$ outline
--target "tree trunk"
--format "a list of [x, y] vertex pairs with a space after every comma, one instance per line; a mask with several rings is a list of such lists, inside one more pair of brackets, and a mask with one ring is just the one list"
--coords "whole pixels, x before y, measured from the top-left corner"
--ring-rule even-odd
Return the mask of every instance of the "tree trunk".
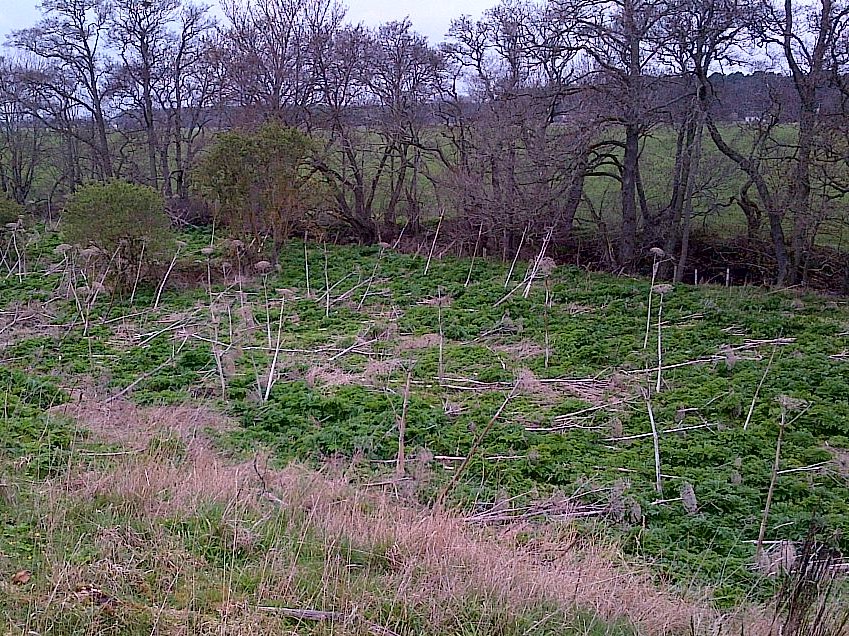
[[621, 267], [630, 268], [635, 257], [636, 249], [637, 217], [637, 178], [639, 143], [639, 136], [637, 126], [633, 124], [627, 124], [625, 130], [626, 136], [622, 175], [621, 201], [622, 215], [620, 247], [618, 263]]

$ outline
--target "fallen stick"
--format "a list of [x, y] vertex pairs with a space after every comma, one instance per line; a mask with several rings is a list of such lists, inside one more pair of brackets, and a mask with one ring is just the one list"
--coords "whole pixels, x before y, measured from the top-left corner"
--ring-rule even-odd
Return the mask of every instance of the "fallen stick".
[[826, 461], [811, 465], [788, 469], [780, 470], [776, 473], [779, 475], [789, 474], [793, 473], [802, 472], [815, 472], [827, 468], [831, 461]]
[[[556, 416], [552, 418], [552, 422], [556, 422], [565, 421], [584, 414], [594, 412], [613, 406], [619, 405], [625, 403], [627, 400], [621, 400], [610, 404], [599, 405], [583, 409], [567, 414]], [[553, 431], [558, 427], [553, 427]]]
[[340, 351], [328, 359], [328, 362], [331, 362], [351, 352], [355, 352], [358, 347], [367, 346], [377, 342], [377, 339], [373, 339], [363, 343], [356, 342], [350, 346]]
[[[666, 429], [659, 432], [665, 433], [675, 433], [708, 428], [715, 426], [717, 425], [713, 423], [707, 423], [693, 426]], [[626, 441], [651, 437], [655, 434], [651, 432], [649, 433], [645, 433], [619, 437], [606, 438], [604, 442], [611, 442]]]
[[184, 339], [179, 348], [164, 362], [152, 370], [142, 375], [116, 394], [106, 399], [105, 403], [110, 403], [122, 397], [135, 388], [139, 384], [154, 375], [174, 362], [178, 353], [182, 350], [182, 346], [186, 343], [187, 339]]

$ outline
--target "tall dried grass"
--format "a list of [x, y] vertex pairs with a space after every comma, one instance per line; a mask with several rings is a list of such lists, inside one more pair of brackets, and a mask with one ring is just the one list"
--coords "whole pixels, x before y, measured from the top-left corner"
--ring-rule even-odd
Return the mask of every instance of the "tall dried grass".
[[[93, 497], [122, 502], [133, 514], [147, 521], [151, 530], [140, 537], [128, 528], [103, 527], [94, 547], [100, 556], [86, 567], [62, 562], [58, 556], [53, 565], [53, 602], [67, 602], [76, 581], [94, 581], [115, 588], [140, 585], [147, 567], [162, 570], [155, 576], [163, 585], [201, 567], [158, 527], [159, 519], [197, 516], [212, 505], [229, 512], [233, 553], [252, 544], [258, 524], [282, 513], [289, 521], [274, 531], [277, 539], [299, 535], [301, 544], [310, 537], [324, 547], [322, 584], [305, 599], [294, 584], [300, 572], [299, 555], [276, 547], [263, 554], [259, 585], [252, 599], [234, 594], [229, 580], [220, 581], [220, 622], [231, 620], [232, 630], [217, 633], [241, 633], [245, 625], [254, 624], [254, 633], [281, 633], [282, 623], [276, 623], [258, 606], [267, 598], [320, 605], [351, 613], [390, 606], [419, 614], [437, 634], [462, 620], [462, 599], [479, 598], [515, 616], [545, 607], [565, 617], [584, 611], [609, 621], [627, 620], [642, 634], [657, 636], [687, 633], [708, 634], [745, 630], [747, 634], [768, 633], [767, 623], [754, 614], [730, 617], [711, 608], [706, 600], [685, 599], [657, 585], [645, 570], [627, 564], [614, 545], [580, 538], [566, 525], [515, 525], [496, 530], [471, 527], [449, 512], [429, 509], [349, 485], [341, 471], [320, 473], [298, 465], [276, 470], [264, 468], [264, 462], [230, 462], [215, 451], [202, 431], [227, 427], [226, 419], [207, 410], [187, 407], [143, 409], [121, 402], [106, 406], [86, 404], [69, 408], [98, 437], [128, 449], [100, 469], [77, 470], [51, 485], [52, 508], [62, 510], [63, 501], [91, 501]], [[350, 565], [340, 558], [340, 546], [353, 546], [363, 552], [379, 555], [389, 566], [376, 574], [381, 595], [352, 583]], [[174, 616], [167, 598], [156, 616], [166, 616], [177, 634], [190, 620]], [[180, 453], [157, 452], [152, 440], [170, 440], [180, 443]], [[277, 631], [265, 631], [271, 621]], [[252, 524], [239, 520], [260, 519]]]

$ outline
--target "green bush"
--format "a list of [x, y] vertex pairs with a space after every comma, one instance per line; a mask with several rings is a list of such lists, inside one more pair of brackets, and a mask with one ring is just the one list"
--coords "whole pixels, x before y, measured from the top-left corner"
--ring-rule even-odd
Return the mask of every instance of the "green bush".
[[165, 210], [163, 197], [152, 188], [117, 180], [104, 183], [95, 183], [81, 187], [71, 198], [65, 207], [61, 222], [66, 241], [82, 248], [98, 247], [98, 260], [108, 263], [110, 279], [118, 289], [126, 288], [135, 278], [138, 272], [147, 268], [165, 258], [172, 250], [173, 237], [170, 231], [170, 222]]
[[8, 223], [15, 223], [24, 212], [24, 207], [0, 193], [0, 229]]
[[254, 132], [233, 131], [220, 134], [193, 173], [193, 188], [214, 206], [216, 223], [230, 228], [231, 234], [249, 240], [258, 237], [271, 236], [275, 260], [282, 245], [296, 225], [302, 222], [307, 212], [318, 205], [321, 198], [321, 189], [308, 169], [307, 160], [312, 148], [312, 141], [298, 130], [270, 122]]

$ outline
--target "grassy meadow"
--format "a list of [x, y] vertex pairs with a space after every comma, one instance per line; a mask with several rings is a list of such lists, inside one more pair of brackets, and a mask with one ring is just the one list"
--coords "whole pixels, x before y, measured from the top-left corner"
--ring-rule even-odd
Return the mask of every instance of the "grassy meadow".
[[[181, 234], [183, 245], [168, 275], [113, 296], [103, 287], [109, 272], [62, 248], [58, 233], [36, 225], [0, 236], [0, 392], [0, 630], [13, 634], [293, 633], [316, 634], [678, 634], [726, 630], [755, 632], [781, 583], [782, 550], [817, 526], [822, 543], [849, 553], [849, 303], [844, 299], [748, 287], [652, 287], [649, 281], [545, 265], [531, 278], [529, 265], [492, 261], [416, 256], [381, 248], [289, 243], [277, 271], [239, 273], [225, 241], [201, 231]], [[756, 544], [763, 524], [763, 554], [756, 568]]]

